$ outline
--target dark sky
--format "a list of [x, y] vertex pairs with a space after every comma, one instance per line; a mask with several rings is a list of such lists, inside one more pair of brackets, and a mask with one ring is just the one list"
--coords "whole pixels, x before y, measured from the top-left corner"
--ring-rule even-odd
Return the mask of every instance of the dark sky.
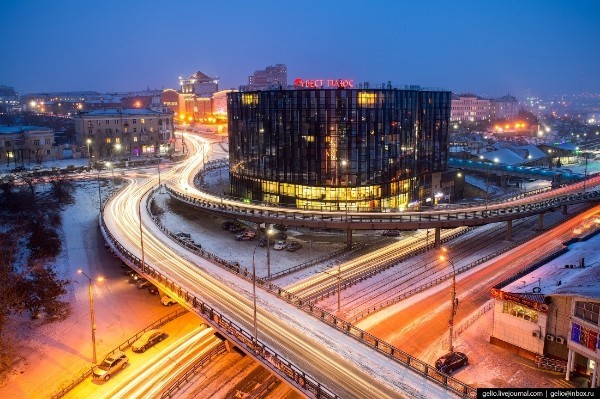
[[403, 1], [398, 0], [324, 1], [301, 0], [241, 1], [214, 0], [210, 1], [50, 0], [1, 0], [0, 8], [0, 84], [12, 86], [20, 93], [51, 91], [92, 90], [103, 92], [143, 90], [147, 88], [177, 88], [179, 76], [187, 76], [198, 70], [220, 78], [220, 88], [232, 88], [246, 83], [249, 74], [268, 65], [283, 63], [288, 66], [288, 78], [344, 78], [375, 83], [412, 84], [491, 96], [509, 93], [520, 96], [600, 91], [600, 1], [554, 0]]

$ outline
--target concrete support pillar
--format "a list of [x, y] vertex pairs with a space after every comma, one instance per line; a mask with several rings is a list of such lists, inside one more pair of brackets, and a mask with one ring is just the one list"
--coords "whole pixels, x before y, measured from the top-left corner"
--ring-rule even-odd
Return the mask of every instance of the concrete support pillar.
[[511, 241], [512, 239], [512, 220], [508, 220], [507, 222], [506, 239], [507, 241]]
[[233, 352], [233, 345], [229, 342], [231, 341], [225, 340], [225, 347], [227, 352], [229, 353]]
[[440, 249], [441, 243], [441, 228], [437, 227], [436, 229], [435, 227], [435, 235], [434, 248], [436, 249]]
[[570, 379], [570, 375], [572, 362], [573, 360], [573, 355], [572, 357], [573, 351], [570, 349], [568, 349], [567, 364], [566, 370], [566, 374], [565, 378], [568, 382]]
[[568, 206], [566, 205], [562, 205], [562, 214], [566, 214], [564, 215], [568, 214]]
[[502, 188], [506, 188], [508, 179], [508, 176], [506, 175], [502, 175], [500, 178], [500, 185]]
[[350, 249], [352, 248], [352, 231], [349, 227], [347, 230], [347, 238], [346, 240], [347, 248]]
[[540, 231], [544, 230], [543, 219], [544, 221], [544, 215], [545, 214], [542, 213], [538, 214], [538, 222], [536, 230]]

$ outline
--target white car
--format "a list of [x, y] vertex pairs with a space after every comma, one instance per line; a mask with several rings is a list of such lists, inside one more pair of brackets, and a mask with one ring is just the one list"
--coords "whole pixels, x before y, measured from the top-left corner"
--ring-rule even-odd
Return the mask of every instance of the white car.
[[165, 306], [171, 306], [177, 303], [177, 301], [167, 295], [166, 295], [161, 298], [161, 303]]
[[93, 372], [93, 377], [98, 379], [102, 379], [106, 381], [110, 379], [113, 373], [125, 367], [128, 363], [128, 359], [126, 355], [122, 352], [117, 350], [106, 357], [98, 366], [94, 367]]
[[285, 241], [277, 241], [274, 245], [273, 249], [276, 250], [282, 250], [286, 248], [287, 244]]

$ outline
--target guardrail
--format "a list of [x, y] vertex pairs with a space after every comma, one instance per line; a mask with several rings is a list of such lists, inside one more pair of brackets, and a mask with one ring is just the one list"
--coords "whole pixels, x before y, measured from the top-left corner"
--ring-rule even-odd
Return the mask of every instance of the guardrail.
[[433, 228], [438, 227], [447, 228], [466, 225], [473, 226], [494, 222], [516, 219], [555, 210], [559, 206], [600, 200], [600, 190], [590, 191], [567, 194], [523, 204], [515, 204], [511, 201], [487, 205], [486, 210], [482, 205], [477, 208], [462, 208], [415, 212], [355, 212], [347, 213], [336, 211], [325, 211], [311, 210], [310, 212], [292, 207], [276, 206], [251, 202], [244, 203], [235, 198], [236, 203], [223, 203], [223, 196], [217, 199], [197, 198], [177, 191], [167, 186], [167, 190], [171, 197], [177, 200], [206, 211], [254, 221], [258, 220], [275, 219], [284, 220], [288, 224], [311, 226], [324, 225], [334, 228], [366, 229], [370, 230], [389, 227], [394, 228], [421, 228]]
[[[341, 285], [342, 289], [348, 288], [357, 283], [371, 277], [400, 263], [414, 256], [419, 253], [424, 252], [429, 248], [433, 248], [435, 244], [434, 242], [430, 243], [424, 242], [426, 243], [417, 243], [406, 249], [408, 251], [400, 256], [383, 263], [362, 273], [356, 275], [345, 279]], [[322, 289], [307, 297], [302, 297], [313, 302], [321, 300], [330, 296], [337, 291], [336, 285], [331, 284]], [[465, 229], [445, 235], [440, 241], [442, 244], [470, 231], [474, 229], [473, 228], [465, 228]], [[358, 320], [350, 319], [354, 322]]]
[[[316, 398], [333, 399], [339, 397], [312, 377], [260, 341], [255, 341], [251, 334], [212, 307], [181, 287], [177, 283], [146, 263], [142, 265], [140, 259], [125, 248], [117, 241], [110, 231], [106, 230], [102, 221], [101, 230], [107, 242], [111, 243], [124, 258], [130, 261], [134, 268], [158, 281], [194, 309], [232, 342], [271, 366], [271, 370], [303, 392], [310, 393]], [[437, 370], [432, 366], [416, 358], [386, 342], [356, 327], [352, 324], [277, 286], [261, 278], [256, 278], [256, 285], [275, 295], [325, 323], [375, 350], [396, 362], [418, 373], [430, 381], [436, 383], [461, 396], [471, 398], [476, 398], [476, 389], [452, 377]], [[251, 277], [239, 272], [239, 268], [230, 268], [222, 264], [218, 264], [235, 272], [241, 277], [251, 282]]]
[[184, 384], [188, 382], [188, 379], [200, 369], [206, 366], [206, 364], [213, 360], [216, 357], [226, 351], [226, 346], [224, 342], [221, 342], [220, 344], [211, 350], [203, 356], [189, 369], [179, 378], [175, 381], [162, 393], [161, 398], [162, 399], [170, 398], [173, 393], [177, 390]]
[[[163, 317], [146, 327], [124, 342], [109, 352], [106, 353], [105, 357], [113, 353], [118, 350], [125, 350], [145, 332], [152, 329], [162, 326], [172, 320], [188, 312], [186, 309], [179, 309]], [[70, 391], [76, 386], [91, 375], [95, 366], [91, 366], [69, 383], [51, 396], [51, 399], [58, 399], [62, 397]]]

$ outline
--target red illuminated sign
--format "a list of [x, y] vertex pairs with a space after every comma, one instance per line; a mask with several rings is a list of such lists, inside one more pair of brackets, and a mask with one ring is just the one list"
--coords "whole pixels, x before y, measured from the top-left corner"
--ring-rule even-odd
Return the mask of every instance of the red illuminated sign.
[[304, 80], [300, 78], [295, 78], [293, 84], [293, 88], [314, 88], [318, 89], [325, 88], [354, 88], [354, 79], [314, 79]]

